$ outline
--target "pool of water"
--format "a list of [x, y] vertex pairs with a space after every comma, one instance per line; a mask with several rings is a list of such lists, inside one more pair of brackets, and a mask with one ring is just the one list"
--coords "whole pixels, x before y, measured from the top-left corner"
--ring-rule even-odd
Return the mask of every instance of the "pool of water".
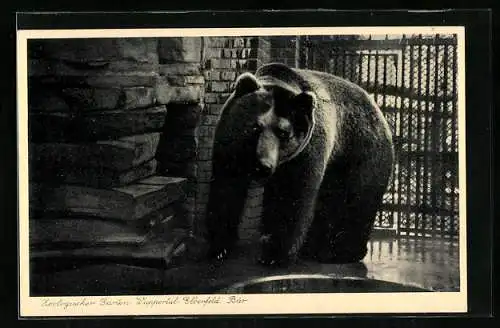
[[310, 274], [305, 274], [301, 275], [284, 275], [272, 276], [254, 279], [234, 284], [230, 286], [216, 290], [217, 293], [227, 293], [231, 294], [242, 293], [256, 294], [254, 293], [346, 293], [389, 292], [426, 292], [428, 290], [412, 286], [408, 286], [391, 282], [373, 279], [367, 279], [355, 277], [334, 277], [326, 275]]

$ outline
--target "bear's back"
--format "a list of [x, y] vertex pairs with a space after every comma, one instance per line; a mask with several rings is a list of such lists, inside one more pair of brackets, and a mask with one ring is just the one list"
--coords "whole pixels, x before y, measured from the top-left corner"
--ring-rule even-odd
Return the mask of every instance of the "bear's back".
[[270, 76], [287, 84], [298, 92], [303, 91], [313, 91], [317, 96], [321, 100], [338, 104], [352, 104], [359, 108], [359, 106], [368, 108], [372, 107], [373, 103], [366, 91], [358, 85], [340, 77], [327, 73], [318, 71], [303, 69], [295, 69], [280, 63], [272, 63], [260, 67], [256, 73], [256, 77], [263, 77]]
[[331, 101], [338, 104], [344, 104], [349, 103], [354, 104], [357, 106], [362, 105], [367, 106], [365, 105], [371, 106], [371, 102], [369, 94], [362, 88], [358, 85], [338, 76], [323, 72], [308, 70], [296, 69], [296, 73], [301, 76], [302, 79], [308, 81], [309, 87], [314, 90], [315, 90], [319, 97], [327, 101]]

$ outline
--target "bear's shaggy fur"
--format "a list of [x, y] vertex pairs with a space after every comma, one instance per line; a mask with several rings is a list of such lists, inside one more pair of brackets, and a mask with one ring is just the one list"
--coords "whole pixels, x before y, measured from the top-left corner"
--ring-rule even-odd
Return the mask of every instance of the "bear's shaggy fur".
[[323, 261], [339, 263], [355, 262], [364, 258], [376, 213], [379, 209], [391, 175], [394, 157], [391, 133], [383, 114], [368, 94], [357, 85], [332, 75], [314, 71], [293, 69], [281, 64], [268, 64], [260, 68], [255, 75], [246, 72], [237, 79], [234, 91], [225, 104], [215, 135], [213, 157], [213, 175], [207, 212], [207, 239], [210, 244], [210, 256], [223, 259], [238, 240], [238, 227], [248, 188], [252, 180], [265, 180], [261, 234], [261, 251], [260, 262], [264, 264], [285, 264], [299, 256]]

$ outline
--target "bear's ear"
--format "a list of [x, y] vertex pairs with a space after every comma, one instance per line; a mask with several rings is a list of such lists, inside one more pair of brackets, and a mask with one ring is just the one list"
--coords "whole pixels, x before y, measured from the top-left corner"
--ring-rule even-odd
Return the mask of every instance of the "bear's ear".
[[234, 85], [234, 90], [235, 96], [240, 97], [244, 95], [255, 91], [261, 88], [261, 85], [253, 74], [252, 74], [248, 72], [241, 74], [236, 81]]
[[293, 101], [293, 115], [295, 123], [295, 129], [300, 133], [307, 133], [310, 127], [313, 122], [313, 118], [314, 112], [316, 105], [316, 97], [314, 93], [306, 91], [294, 96]]

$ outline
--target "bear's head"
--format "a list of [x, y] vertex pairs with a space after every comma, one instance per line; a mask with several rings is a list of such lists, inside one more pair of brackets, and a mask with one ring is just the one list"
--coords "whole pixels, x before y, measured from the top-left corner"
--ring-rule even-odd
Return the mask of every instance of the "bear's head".
[[316, 106], [316, 99], [314, 93], [307, 91], [302, 91], [286, 83], [275, 80], [271, 82], [267, 79], [248, 73], [244, 73], [235, 81], [234, 90], [230, 100], [231, 106], [237, 107], [246, 112], [244, 128], [248, 131], [254, 141], [255, 163], [251, 173], [256, 180], [266, 179], [273, 174], [279, 165], [296, 157], [307, 145], [310, 139], [314, 125], [314, 110]]

